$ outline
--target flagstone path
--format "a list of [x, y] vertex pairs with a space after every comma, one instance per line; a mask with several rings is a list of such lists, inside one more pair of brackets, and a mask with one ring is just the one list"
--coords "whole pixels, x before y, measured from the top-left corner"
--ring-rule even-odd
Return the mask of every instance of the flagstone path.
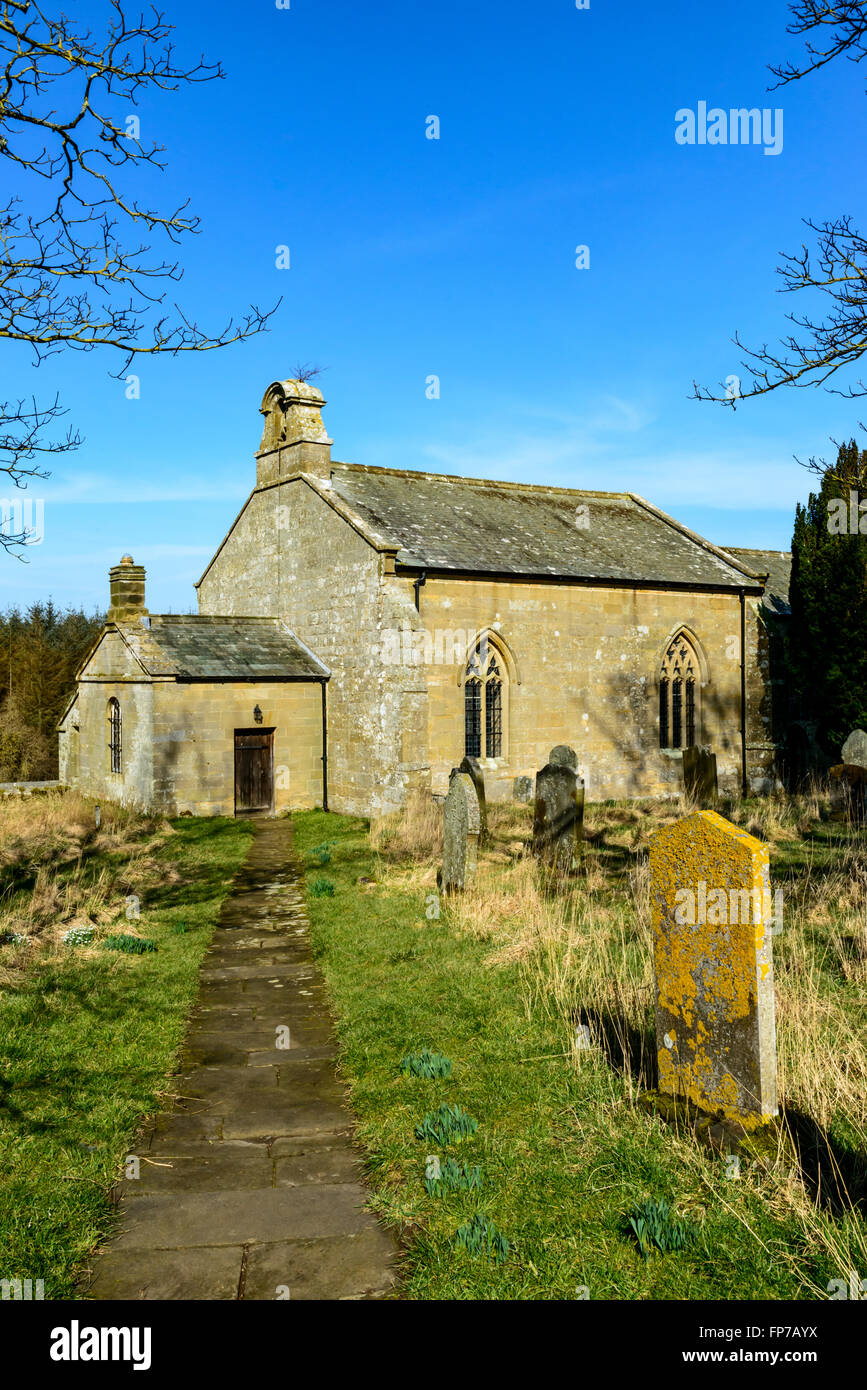
[[353, 1118], [333, 1066], [336, 1049], [321, 976], [313, 961], [298, 865], [293, 856], [290, 820], [257, 820], [252, 847], [227, 899], [201, 969], [200, 988], [183, 1053], [174, 1109], [159, 1116], [138, 1147], [141, 1177], [122, 1181], [120, 1229], [93, 1262], [92, 1279], [83, 1296], [103, 1300], [357, 1299], [386, 1297], [394, 1284], [395, 1241], [363, 1207], [367, 1195], [352, 1138]]

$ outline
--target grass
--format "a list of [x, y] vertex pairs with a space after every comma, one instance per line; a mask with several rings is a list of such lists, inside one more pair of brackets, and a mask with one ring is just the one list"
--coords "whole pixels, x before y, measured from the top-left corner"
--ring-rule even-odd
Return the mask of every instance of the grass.
[[[565, 895], [547, 894], [525, 852], [530, 808], [489, 806], [491, 848], [481, 855], [476, 886], [462, 898], [441, 901], [436, 892], [440, 812], [418, 802], [402, 818], [369, 828], [362, 820], [309, 811], [295, 817], [296, 840], [313, 881], [319, 865], [313, 847], [328, 841], [334, 897], [309, 896], [314, 946], [337, 1012], [341, 1068], [350, 1088], [376, 1211], [402, 1232], [404, 1293], [414, 1299], [573, 1299], [586, 1287], [592, 1299], [826, 1299], [829, 1280], [867, 1269], [866, 1227], [854, 1208], [864, 1199], [866, 1061], [863, 1022], [867, 864], [862, 841], [828, 819], [828, 806], [818, 794], [730, 803], [721, 812], [770, 843], [772, 884], [785, 888], [784, 928], [775, 941], [778, 1043], [784, 1122], [800, 1148], [801, 1165], [745, 1163], [738, 1178], [718, 1155], [638, 1105], [639, 1091], [653, 1080], [653, 997], [647, 847], [653, 830], [689, 809], [683, 805], [615, 804], [588, 807], [586, 871]], [[476, 1118], [479, 1127], [445, 1153], [414, 1135], [444, 1105]], [[690, 1236], [683, 1248], [643, 1256], [629, 1219], [646, 1220], [649, 1212]], [[430, 1182], [433, 1153], [481, 1172], [478, 1192]], [[424, 1078], [401, 1070], [401, 1059], [430, 1050], [452, 1060], [451, 1076]], [[481, 1258], [487, 1224], [508, 1246], [504, 1259]], [[588, 1049], [575, 1038], [581, 1026], [591, 1035]]]
[[[104, 804], [101, 831], [93, 828], [92, 808], [79, 797], [41, 797], [38, 817], [19, 816], [7, 830], [2, 857], [5, 888], [0, 909], [0, 927], [14, 922], [21, 941], [0, 947], [0, 1278], [44, 1279], [46, 1299], [75, 1297], [76, 1279], [91, 1249], [111, 1231], [114, 1210], [109, 1194], [142, 1121], [163, 1104], [197, 984], [199, 964], [233, 874], [249, 847], [250, 826], [233, 820], [184, 818], [168, 826]], [[90, 928], [93, 935], [80, 946], [64, 944], [65, 931]], [[141, 916], [129, 920], [127, 899], [134, 892]]]

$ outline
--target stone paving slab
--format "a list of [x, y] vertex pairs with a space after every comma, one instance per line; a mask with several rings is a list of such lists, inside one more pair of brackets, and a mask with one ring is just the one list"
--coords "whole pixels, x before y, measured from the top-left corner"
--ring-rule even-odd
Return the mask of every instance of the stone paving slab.
[[193, 1066], [209, 1067], [220, 1066], [254, 1067], [275, 1066], [288, 1058], [295, 1057], [317, 1060], [323, 1058], [333, 1058], [336, 1054], [336, 1044], [330, 1040], [330, 1033], [327, 1029], [306, 1032], [305, 1036], [320, 1038], [324, 1041], [303, 1045], [298, 1039], [295, 1029], [291, 1031], [289, 1049], [278, 1048], [273, 1044], [266, 1049], [262, 1048], [262, 1037], [258, 1035], [251, 1040], [237, 1045], [219, 1035], [202, 1034], [185, 1046], [181, 1061], [185, 1068]]
[[336, 1101], [316, 1101], [304, 1105], [290, 1106], [275, 1104], [250, 1105], [246, 1111], [223, 1116], [220, 1132], [223, 1138], [275, 1137], [331, 1132], [348, 1134], [351, 1130], [351, 1117], [343, 1105]]
[[180, 1075], [173, 1079], [180, 1100], [219, 1098], [222, 1105], [236, 1111], [243, 1107], [250, 1094], [262, 1099], [280, 1090], [283, 1104], [305, 1102], [319, 1098], [330, 1098], [343, 1095], [343, 1087], [336, 1077], [332, 1063], [327, 1059], [313, 1060], [299, 1059], [293, 1062], [291, 1052], [274, 1049], [277, 1061], [276, 1066], [255, 1068], [223, 1066], [201, 1067]]
[[[199, 995], [182, 1052], [181, 1070], [172, 1079], [174, 1107], [151, 1121], [132, 1150], [140, 1156], [140, 1177], [118, 1184], [121, 1220], [118, 1234], [94, 1261], [92, 1281], [83, 1295], [100, 1299], [361, 1299], [388, 1296], [394, 1290], [396, 1243], [367, 1209], [360, 1157], [352, 1142], [353, 1118], [333, 1065], [336, 1045], [323, 982], [310, 952], [308, 923], [291, 853], [291, 824], [281, 820], [256, 822], [254, 843], [227, 899], [201, 972]], [[277, 1047], [278, 1031], [289, 1028], [289, 1048]]]
[[[289, 1006], [299, 1012], [311, 1012], [318, 1007], [323, 1007], [326, 1000], [324, 986], [311, 980], [306, 983], [299, 984], [284, 976], [269, 978], [244, 978], [224, 981], [204, 982], [201, 987], [199, 1005], [209, 1009], [224, 1008], [252, 1008], [257, 1016], [264, 1012]], [[279, 998], [285, 994], [286, 1000]]]
[[375, 1217], [363, 1208], [368, 1194], [359, 1183], [337, 1184], [310, 1183], [301, 1187], [270, 1188], [141, 1195], [124, 1205], [122, 1229], [113, 1243], [114, 1252], [233, 1245], [272, 1241], [277, 1233], [285, 1240], [345, 1235], [376, 1227]]
[[99, 1259], [89, 1291], [89, 1297], [100, 1300], [194, 1301], [224, 1301], [237, 1299], [245, 1252], [242, 1246], [221, 1248], [207, 1247], [177, 1251], [164, 1251], [110, 1252]]
[[186, 1145], [188, 1152], [180, 1152], [177, 1144], [167, 1145], [162, 1153], [149, 1150], [140, 1159], [140, 1179], [123, 1179], [119, 1186], [122, 1200], [136, 1202], [144, 1195], [160, 1195], [174, 1191], [189, 1192], [217, 1192], [229, 1186], [234, 1190], [262, 1188], [274, 1185], [275, 1160], [270, 1157], [267, 1143], [251, 1144], [242, 1147], [238, 1142], [202, 1142], [196, 1145]]
[[380, 1229], [372, 1229], [340, 1239], [328, 1239], [256, 1245], [248, 1252], [245, 1275], [245, 1297], [253, 1299], [277, 1298], [277, 1289], [287, 1290], [290, 1300], [354, 1299], [379, 1298], [388, 1293], [392, 1280], [386, 1272], [391, 1254], [387, 1235]]
[[255, 963], [227, 964], [217, 963], [202, 970], [201, 977], [203, 982], [211, 983], [258, 979], [269, 981], [279, 972], [279, 979], [284, 986], [291, 979], [301, 982], [315, 979], [315, 972], [304, 961], [294, 961], [269, 958], [268, 960]]

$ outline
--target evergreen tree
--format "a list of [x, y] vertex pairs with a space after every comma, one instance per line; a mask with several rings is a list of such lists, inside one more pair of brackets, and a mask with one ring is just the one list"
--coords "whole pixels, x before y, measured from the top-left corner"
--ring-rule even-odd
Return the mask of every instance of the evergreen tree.
[[89, 616], [80, 610], [60, 611], [49, 598], [47, 603], [35, 603], [23, 614], [15, 608], [0, 614], [0, 781], [50, 779], [57, 776], [57, 743], [56, 724], [73, 689], [75, 670], [101, 628], [102, 616]]
[[867, 728], [867, 450], [860, 450], [854, 439], [839, 448], [836, 464], [825, 469], [818, 494], [811, 493], [806, 506], [797, 505], [792, 548], [790, 667], [796, 696], [804, 713], [817, 721], [820, 740], [833, 760], [840, 761], [842, 744], [855, 727]]

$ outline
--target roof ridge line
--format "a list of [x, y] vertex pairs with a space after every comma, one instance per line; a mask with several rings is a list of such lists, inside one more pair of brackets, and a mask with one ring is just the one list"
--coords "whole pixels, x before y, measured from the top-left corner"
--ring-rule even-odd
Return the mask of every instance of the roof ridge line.
[[611, 490], [588, 488], [574, 488], [542, 484], [444, 474], [428, 470], [414, 469], [399, 469], [334, 461], [331, 469], [343, 468], [363, 474], [375, 474], [412, 479], [425, 478], [435, 481], [463, 483], [478, 486], [493, 486], [514, 490], [587, 495], [627, 499], [633, 495], [627, 490]]

